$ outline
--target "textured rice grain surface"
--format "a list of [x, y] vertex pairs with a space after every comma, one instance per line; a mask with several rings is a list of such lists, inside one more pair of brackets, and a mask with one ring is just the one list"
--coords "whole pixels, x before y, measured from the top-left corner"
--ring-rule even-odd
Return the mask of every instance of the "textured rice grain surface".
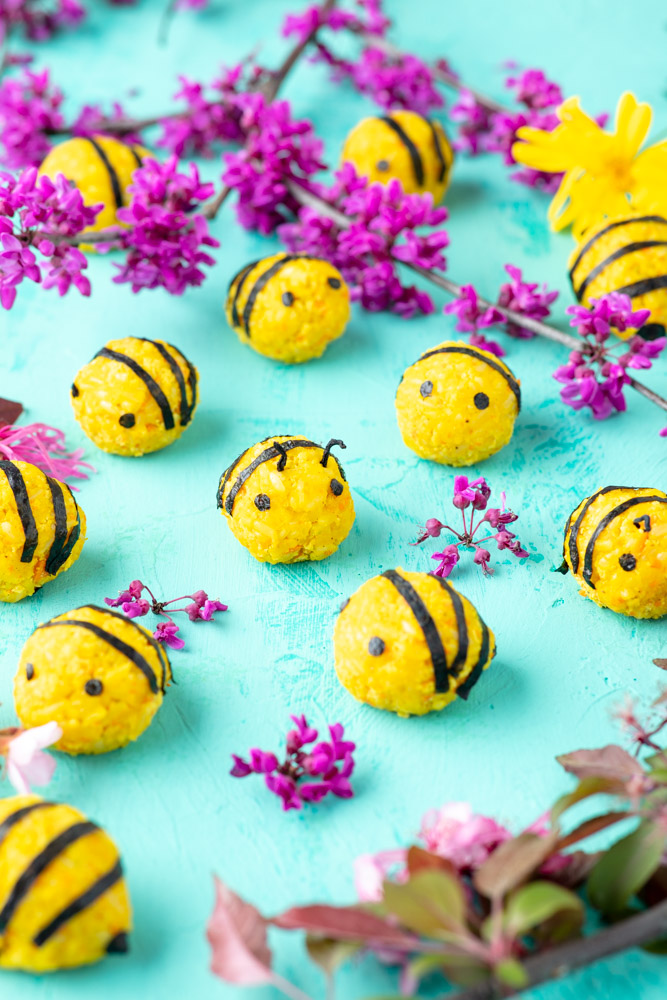
[[[345, 140], [341, 157], [342, 162], [352, 162], [360, 176], [368, 177], [371, 182], [387, 183], [394, 178], [400, 180], [406, 193], [431, 193], [436, 206], [441, 201], [448, 186], [453, 160], [453, 150], [441, 125], [434, 121], [431, 125], [427, 119], [412, 111], [399, 110], [391, 112], [389, 117], [397, 123], [414, 146], [422, 162], [424, 178], [423, 185], [418, 182], [414, 162], [407, 145], [399, 135], [380, 117], [365, 118], [354, 127]], [[440, 149], [445, 165], [444, 177], [441, 178], [442, 164], [437, 152], [433, 129], [437, 132]]]
[[[389, 580], [377, 575], [361, 585], [341, 611], [334, 628], [334, 646], [335, 668], [341, 683], [355, 698], [374, 707], [392, 711], [402, 716], [421, 715], [442, 709], [456, 698], [456, 691], [467, 679], [478, 661], [482, 645], [482, 623], [474, 606], [461, 594], [468, 640], [468, 651], [457, 677], [449, 676], [449, 691], [436, 693], [433, 661], [424, 633], [409, 605]], [[411, 584], [426, 606], [435, 624], [446, 653], [448, 667], [453, 663], [459, 648], [459, 630], [451, 596], [431, 574], [399, 570], [398, 573]], [[495, 638], [490, 632], [488, 654], [483, 669], [488, 667], [495, 653]], [[381, 640], [384, 646], [380, 655], [372, 655], [369, 649], [370, 640]]]
[[[66, 625], [36, 629], [24, 645], [14, 683], [15, 711], [24, 727], [38, 726], [54, 720], [62, 727], [63, 735], [56, 748], [71, 754], [99, 754], [119, 748], [138, 738], [149, 725], [162, 702], [163, 666], [154, 643], [146, 630], [131, 621], [92, 607], [82, 607], [52, 619], [52, 623], [73, 620], [90, 622], [122, 641], [140, 654], [152, 669], [157, 681], [158, 693], [151, 692], [148, 679], [135, 663], [103, 638], [80, 626]], [[103, 687], [100, 693], [91, 695], [85, 690], [88, 681], [99, 681]], [[172, 677], [167, 667], [167, 681]]]
[[[0, 967], [40, 973], [92, 963], [104, 957], [109, 944], [117, 935], [127, 933], [131, 928], [131, 907], [125, 880], [121, 879], [83, 910], [65, 923], [41, 945], [35, 945], [33, 938], [71, 903], [78, 898], [114, 867], [119, 860], [118, 850], [105, 831], [98, 829], [78, 839], [50, 862], [33, 883], [14, 912], [4, 933], [0, 933]], [[87, 819], [81, 812], [67, 805], [59, 804], [36, 809], [13, 824], [0, 843], [0, 907], [4, 906], [18, 879], [40, 852], [56, 837], [74, 825]], [[0, 825], [12, 814], [41, 801], [36, 795], [12, 797], [0, 800]]]
[[26, 538], [24, 528], [18, 513], [16, 500], [5, 473], [0, 469], [0, 601], [13, 603], [33, 594], [35, 590], [65, 571], [79, 558], [85, 539], [86, 523], [84, 512], [76, 503], [68, 488], [61, 484], [63, 499], [67, 515], [67, 535], [76, 528], [77, 520], [77, 510], [80, 518], [80, 534], [68, 558], [55, 574], [46, 572], [46, 563], [55, 539], [56, 527], [53, 498], [45, 473], [29, 463], [13, 462], [14, 466], [19, 470], [24, 480], [29, 502], [38, 532], [38, 543], [30, 562], [21, 562]]
[[[307, 257], [290, 260], [281, 267], [276, 266], [288, 256], [281, 253], [263, 259], [249, 269], [243, 268], [230, 285], [226, 306], [227, 320], [242, 341], [262, 355], [287, 363], [299, 363], [321, 356], [328, 344], [342, 335], [350, 318], [350, 298], [348, 288], [339, 271], [326, 261]], [[272, 268], [277, 268], [264, 284], [263, 276]]]
[[[575, 577], [581, 585], [579, 592], [602, 607], [636, 618], [658, 618], [667, 614], [667, 503], [652, 501], [634, 505], [614, 518], [597, 537], [593, 548], [591, 586], [583, 578], [586, 550], [598, 525], [607, 514], [631, 498], [655, 496], [665, 498], [666, 494], [655, 488], [615, 488], [595, 498], [587, 509], [576, 536], [579, 563]], [[588, 499], [586, 497], [569, 518], [565, 533], [565, 559], [571, 571], [570, 539], [574, 525]], [[624, 570], [621, 560], [629, 568]]]
[[243, 484], [235, 497], [231, 514], [227, 512], [225, 502], [237, 479], [255, 458], [276, 442], [295, 440], [308, 440], [304, 434], [272, 436], [247, 450], [237, 462], [224, 488], [222, 511], [235, 537], [261, 562], [284, 563], [325, 559], [336, 551], [351, 529], [355, 515], [352, 496], [336, 457], [330, 454], [326, 467], [322, 465], [323, 451], [321, 447], [299, 447], [288, 451], [284, 471], [278, 471], [276, 457], [261, 463]]
[[78, 372], [74, 380], [71, 397], [75, 417], [90, 440], [103, 451], [121, 455], [138, 457], [161, 449], [178, 439], [189, 422], [184, 425], [180, 417], [182, 390], [174, 371], [157, 346], [168, 352], [180, 371], [184, 382], [187, 405], [193, 414], [198, 401], [198, 388], [194, 396], [189, 380], [190, 373], [185, 359], [181, 352], [165, 342], [128, 337], [108, 342], [104, 347], [133, 359], [156, 382], [169, 404], [174, 426], [167, 430], [164, 416], [158, 402], [144, 380], [121, 361], [106, 357], [95, 357]]
[[[503, 374], [489, 366], [485, 358], [498, 365], [513, 378], [509, 368], [488, 352], [475, 347], [477, 357], [456, 353], [438, 353], [420, 359], [406, 370], [397, 391], [395, 403], [399, 427], [404, 443], [420, 457], [451, 466], [467, 466], [488, 458], [506, 445], [511, 438], [519, 407], [516, 397]], [[460, 347], [470, 351], [469, 345], [448, 340], [432, 350], [450, 347]], [[486, 405], [481, 409], [475, 402], [475, 398]]]

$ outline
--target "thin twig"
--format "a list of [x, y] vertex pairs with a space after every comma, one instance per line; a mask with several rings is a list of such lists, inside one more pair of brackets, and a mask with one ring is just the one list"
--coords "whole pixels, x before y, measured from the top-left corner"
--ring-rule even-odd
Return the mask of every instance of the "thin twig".
[[[657, 905], [601, 931], [545, 951], [526, 960], [523, 965], [528, 977], [527, 986], [509, 995], [515, 995], [550, 980], [563, 978], [575, 970], [612, 955], [656, 940], [667, 932], [667, 899]], [[439, 1000], [492, 1000], [508, 996], [508, 991], [492, 981], [480, 986], [444, 996]]]

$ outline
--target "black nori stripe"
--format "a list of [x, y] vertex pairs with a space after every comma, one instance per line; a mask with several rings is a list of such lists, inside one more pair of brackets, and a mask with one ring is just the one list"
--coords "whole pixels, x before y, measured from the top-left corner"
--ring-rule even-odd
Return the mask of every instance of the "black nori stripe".
[[53, 541], [46, 559], [45, 569], [50, 575], [54, 575], [54, 566], [58, 567], [61, 554], [68, 538], [67, 521], [67, 511], [61, 484], [47, 475], [47, 481], [51, 492], [55, 526]]
[[431, 574], [433, 577], [448, 594], [451, 600], [456, 619], [458, 635], [458, 643], [456, 656], [449, 667], [449, 673], [456, 678], [465, 664], [468, 654], [469, 640], [463, 604], [459, 595], [445, 579]]
[[667, 288], [667, 274], [644, 279], [619, 288], [614, 290], [620, 294], [625, 294], [632, 298], [645, 294], [652, 291]]
[[238, 278], [238, 283], [235, 290], [231, 311], [233, 325], [236, 327], [240, 326], [241, 322], [238, 310], [238, 304], [240, 295], [245, 282], [249, 274], [257, 265], [261, 263], [261, 259], [258, 259], [243, 267], [232, 279], [229, 286], [228, 292], [228, 296], [234, 283]]
[[443, 353], [458, 353], [473, 357], [481, 361], [501, 374], [516, 397], [518, 410], [519, 413], [521, 406], [521, 394], [519, 384], [514, 377], [502, 367], [499, 363], [488, 358], [472, 348], [461, 346], [452, 346], [436, 349], [428, 352], [422, 355], [417, 361], [420, 361], [435, 355]]
[[21, 563], [31, 563], [38, 543], [39, 536], [36, 523], [29, 499], [26, 486], [21, 472], [15, 464], [7, 460], [0, 460], [0, 469], [4, 471], [15, 499], [18, 514], [24, 531], [25, 539], [21, 559]]
[[132, 155], [135, 161], [137, 169], [143, 166], [143, 159], [141, 155], [137, 150], [136, 146], [127, 146]]
[[439, 169], [437, 179], [440, 184], [445, 179], [447, 171], [447, 163], [444, 154], [439, 134], [437, 129], [436, 124], [433, 120], [427, 118], [426, 120], [430, 128], [432, 134], [436, 156], [439, 164]]
[[77, 518], [76, 523], [71, 530], [67, 541], [58, 554], [49, 560], [51, 568], [48, 572], [54, 576], [69, 558], [80, 536], [81, 530], [81, 522], [80, 511], [77, 503], [70, 488], [67, 484], [63, 484], [68, 491], [75, 508]]
[[627, 255], [635, 252], [654, 247], [663, 246], [667, 246], [667, 241], [663, 240], [647, 240], [630, 243], [616, 250], [594, 267], [581, 284], [575, 291], [575, 295], [578, 301], [581, 301], [588, 287], [609, 265]]
[[2, 844], [13, 827], [25, 817], [35, 811], [43, 808], [56, 806], [57, 803], [46, 801], [39, 801], [18, 809], [13, 812], [0, 823], [0, 846]]
[[143, 381], [160, 409], [166, 431], [175, 427], [172, 410], [167, 398], [161, 388], [148, 372], [144, 369], [133, 359], [126, 355], [104, 347], [94, 356], [109, 358], [125, 365]]
[[182, 372], [176, 360], [169, 352], [164, 345], [156, 341], [151, 341], [147, 338], [140, 338], [145, 342], [152, 343], [169, 366], [177, 382], [180, 394], [180, 422], [182, 427], [189, 423], [190, 415], [185, 380]]
[[76, 898], [34, 936], [33, 943], [39, 948], [65, 924], [94, 903], [107, 891], [123, 878], [123, 872], [121, 863], [119, 859], [111, 870], [101, 877], [83, 893]]
[[106, 153], [100, 144], [93, 138], [87, 136], [89, 142], [93, 147], [104, 165], [108, 173], [112, 188], [116, 209], [122, 208], [124, 203], [123, 192], [118, 175], [115, 169], [112, 165]]
[[179, 356], [188, 369], [188, 382], [191, 392], [191, 399], [187, 409], [187, 417], [182, 426], [190, 422], [196, 403], [198, 376], [195, 367], [185, 356], [180, 350], [173, 345], [168, 343], [167, 346]]
[[409, 154], [417, 183], [421, 188], [424, 184], [424, 168], [422, 158], [418, 148], [399, 123], [389, 116], [381, 116], [377, 119], [386, 124], [397, 136]]
[[97, 825], [88, 821], [74, 824], [50, 841], [42, 851], [36, 855], [19, 877], [13, 886], [0, 912], [0, 933], [4, 933], [17, 908], [41, 873], [70, 846], [83, 837], [99, 830]]
[[242, 321], [247, 336], [250, 337], [250, 321], [252, 313], [257, 297], [264, 288], [270, 279], [283, 268], [287, 264], [300, 259], [309, 260], [316, 259], [307, 255], [297, 254], [288, 254], [273, 264], [257, 278], [250, 291], [244, 306]]
[[37, 627], [41, 629], [64, 626], [80, 627], [92, 633], [125, 656], [143, 673], [147, 680], [152, 694], [158, 694], [157, 680], [154, 671], [142, 654], [118, 637], [105, 631], [94, 623], [76, 619], [64, 619], [59, 621], [53, 620]]
[[[252, 462], [241, 471], [229, 492], [224, 502], [226, 512], [232, 516], [234, 502], [238, 493], [243, 485], [257, 468], [262, 464], [281, 455], [281, 450], [274, 445], [260, 453]], [[278, 443], [285, 452], [298, 447], [311, 448], [321, 447], [313, 442], [305, 439], [292, 439]]]
[[[595, 500], [599, 497], [615, 490], [625, 489], [624, 487], [612, 486], [608, 486], [601, 489], [591, 496], [587, 500], [571, 528], [568, 547], [573, 572], [577, 573], [579, 565], [578, 535], [582, 522], [589, 508]], [[568, 519], [565, 530], [563, 552], [565, 558], [565, 540], [572, 521], [574, 510]]]
[[449, 679], [446, 653], [437, 627], [425, 603], [409, 582], [394, 570], [388, 570], [382, 574], [395, 588], [408, 605], [422, 631], [427, 644], [433, 665], [435, 690], [438, 694], [449, 690]]
[[471, 690], [479, 679], [482, 673], [489, 654], [490, 638], [489, 630], [485, 623], [480, 617], [480, 623], [482, 627], [482, 634], [480, 650], [477, 662], [464, 682], [456, 689], [456, 694], [464, 700], [467, 700]]
[[586, 549], [584, 561], [583, 580], [594, 590], [595, 586], [591, 580], [593, 569], [593, 559], [595, 543], [602, 532], [615, 518], [634, 506], [649, 502], [655, 502], [667, 504], [667, 498], [654, 495], [640, 497], [634, 497], [625, 501], [609, 512], [605, 516], [598, 524], [590, 538]]
[[598, 239], [614, 229], [635, 223], [655, 222], [667, 225], [667, 219], [660, 216], [643, 216], [619, 220], [610, 224], [598, 232], [586, 242], [579, 252], [569, 272], [569, 276], [572, 284], [574, 273], [581, 262], [584, 255], [594, 246]]
[[125, 622], [133, 627], [141, 636], [147, 640], [149, 644], [157, 653], [163, 671], [163, 675], [161, 687], [162, 693], [166, 693], [166, 685], [171, 673], [171, 667], [166, 652], [163, 647], [148, 631], [143, 629], [139, 624], [121, 613], [113, 610], [107, 607], [103, 607], [92, 605], [87, 605], [75, 610], [87, 609], [96, 611], [118, 619]]

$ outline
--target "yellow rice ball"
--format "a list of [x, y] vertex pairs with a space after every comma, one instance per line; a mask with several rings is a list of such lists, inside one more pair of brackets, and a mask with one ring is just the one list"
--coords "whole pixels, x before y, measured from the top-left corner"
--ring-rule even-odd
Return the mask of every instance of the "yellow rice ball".
[[299, 363], [321, 356], [328, 344], [342, 335], [351, 315], [349, 290], [339, 271], [324, 259], [279, 253], [247, 265], [236, 274], [229, 287], [226, 305], [227, 321], [242, 341], [264, 356], [286, 363]]
[[[649, 340], [664, 336], [667, 328], [667, 219], [657, 216], [643, 216], [636, 213], [607, 219], [583, 234], [571, 256], [569, 263], [569, 275], [577, 300], [587, 307], [592, 299], [613, 292], [623, 293], [631, 297], [633, 310], [650, 309], [652, 313], [640, 331], [641, 335]], [[622, 339], [627, 339], [636, 333], [635, 329], [620, 332], [613, 330]]]
[[75, 417], [90, 440], [103, 451], [121, 455], [138, 457], [163, 448], [179, 438], [192, 419], [198, 400], [198, 371], [178, 349], [162, 340], [151, 341], [145, 338], [127, 337], [111, 341], [88, 362], [77, 374], [71, 388], [71, 400]]
[[341, 465], [330, 449], [336, 445], [345, 447], [341, 441], [332, 439], [325, 448], [298, 435], [275, 435], [267, 438], [243, 452], [221, 477], [217, 497], [217, 504], [235, 536], [258, 561], [275, 564], [325, 559], [336, 551], [351, 529], [355, 516], [353, 500]]
[[125, 954], [128, 950], [128, 936], [132, 921], [131, 905], [118, 850], [108, 835], [76, 809], [68, 805], [45, 801], [33, 794], [0, 799], [0, 967], [34, 973], [42, 973], [81, 966], [99, 961], [108, 954]]
[[447, 341], [424, 354], [405, 371], [397, 391], [395, 403], [399, 427], [404, 443], [420, 457], [451, 466], [469, 466], [490, 457], [506, 445], [511, 438], [521, 402], [520, 384], [508, 367], [490, 352], [458, 342]]
[[563, 572], [571, 571], [580, 585], [580, 593], [601, 606], [625, 615], [642, 619], [659, 618], [667, 614], [667, 494], [658, 489], [608, 486], [585, 498], [571, 514], [565, 527]]
[[162, 702], [166, 687], [172, 678], [170, 664], [165, 651], [147, 630], [118, 612], [93, 606], [83, 606], [52, 619], [35, 630], [23, 648], [14, 682], [15, 710], [23, 726], [29, 729], [55, 720], [64, 732], [56, 747], [70, 754], [99, 754], [117, 749], [138, 738], [149, 725]]
[[440, 123], [411, 111], [397, 110], [385, 115], [363, 119], [350, 132], [343, 146], [341, 161], [352, 163], [358, 174], [373, 182], [387, 183], [394, 178], [400, 180], [406, 193], [431, 193], [435, 205], [440, 203], [448, 186], [454, 157], [452, 147]]
[[0, 601], [12, 603], [32, 594], [43, 585], [68, 569], [79, 557], [85, 540], [86, 518], [68, 486], [52, 478], [32, 464], [19, 461], [0, 460]]
[[395, 712], [400, 716], [421, 715], [444, 708], [458, 696], [467, 699], [472, 688], [495, 655], [495, 638], [471, 603], [444, 580], [431, 574], [398, 569], [388, 571], [365, 582], [343, 606], [334, 629], [335, 670], [342, 684], [355, 698], [374, 707]]
[[58, 144], [49, 152], [39, 168], [39, 174], [55, 179], [58, 174], [62, 174], [78, 188], [86, 205], [103, 204], [103, 208], [97, 217], [95, 223], [84, 231], [98, 231], [118, 224], [117, 210], [130, 202], [130, 198], [127, 190], [136, 169], [142, 165], [143, 158], [152, 154], [141, 146], [130, 144], [108, 136], [96, 135], [91, 137], [77, 137], [68, 139]]

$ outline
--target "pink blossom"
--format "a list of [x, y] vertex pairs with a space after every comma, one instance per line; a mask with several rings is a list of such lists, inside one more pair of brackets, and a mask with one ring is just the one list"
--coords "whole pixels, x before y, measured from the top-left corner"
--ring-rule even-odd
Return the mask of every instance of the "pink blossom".
[[153, 634], [156, 640], [163, 643], [173, 649], [179, 650], [185, 647], [185, 642], [175, 634], [179, 631], [179, 626], [169, 620], [168, 622], [160, 622]]
[[52, 146], [50, 135], [63, 126], [64, 120], [60, 110], [63, 100], [63, 92], [51, 82], [48, 69], [38, 74], [26, 68], [19, 77], [6, 76], [0, 83], [0, 142], [3, 148], [2, 160], [5, 165], [13, 169], [40, 164]]
[[405, 849], [393, 849], [379, 852], [375, 854], [363, 854], [357, 857], [354, 862], [354, 878], [355, 886], [358, 897], [361, 902], [380, 902], [383, 896], [383, 883], [389, 879], [400, 884], [406, 882], [408, 874], [405, 866], [407, 853]]
[[453, 802], [447, 804], [440, 809], [427, 812], [423, 818], [420, 833], [420, 837], [428, 850], [450, 861], [461, 870], [476, 870], [498, 846], [512, 836], [510, 832], [491, 818], [473, 813], [470, 804], [462, 802]]
[[39, 423], [35, 423], [22, 426], [12, 425], [0, 425], [0, 456], [11, 461], [23, 461], [31, 463], [61, 482], [71, 478], [88, 478], [88, 474], [82, 470], [95, 471], [93, 467], [82, 460], [83, 450], [67, 451], [64, 431]]
[[[525, 282], [520, 269], [510, 264], [505, 264], [505, 270], [512, 280], [502, 285], [498, 297], [498, 305], [531, 318], [540, 320], [546, 318], [550, 313], [550, 306], [558, 296], [558, 291], [549, 291], [545, 284], [540, 291], [538, 284]], [[506, 326], [507, 332], [516, 337], [525, 338], [534, 337], [534, 333], [509, 320]]]
[[445, 547], [444, 551], [432, 554], [431, 558], [440, 560], [439, 564], [433, 574], [443, 579], [449, 576], [460, 558], [458, 547], [455, 543]]
[[43, 752], [45, 748], [52, 746], [62, 737], [62, 728], [55, 722], [49, 722], [44, 725], [20, 731], [8, 742], [5, 752], [8, 778], [19, 794], [29, 794], [32, 785], [43, 786], [50, 782], [57, 764], [50, 755]]

